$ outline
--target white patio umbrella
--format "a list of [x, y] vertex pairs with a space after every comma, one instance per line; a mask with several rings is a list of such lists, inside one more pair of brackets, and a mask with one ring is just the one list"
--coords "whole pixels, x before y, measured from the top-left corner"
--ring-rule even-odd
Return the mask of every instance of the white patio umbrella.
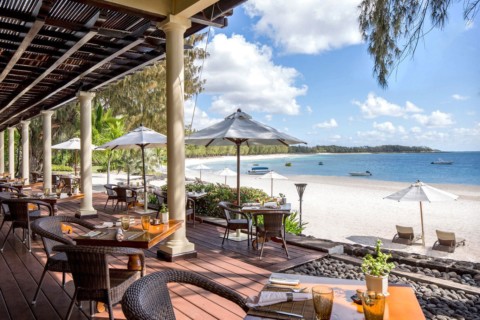
[[395, 200], [399, 201], [418, 201], [420, 205], [421, 224], [422, 232], [422, 243], [425, 247], [424, 229], [423, 214], [422, 202], [425, 201], [431, 202], [448, 201], [456, 200], [458, 196], [441, 190], [430, 186], [420, 181], [418, 181], [409, 187], [401, 190], [395, 193], [384, 198], [385, 199]]
[[225, 186], [227, 183], [227, 177], [230, 176], [236, 176], [237, 174], [236, 172], [228, 168], [224, 168], [224, 169], [217, 172], [216, 173], [217, 175], [224, 176], [225, 178]]
[[273, 197], [273, 181], [274, 179], [281, 180], [285, 180], [289, 178], [279, 174], [272, 170], [266, 174], [263, 175], [258, 178], [261, 179], [271, 179], [271, 197]]
[[[78, 150], [80, 150], [81, 149], [80, 140], [79, 138], [73, 138], [69, 140], [52, 146], [51, 148], [53, 149], [74, 150], [74, 165], [75, 177], [77, 174], [77, 166]], [[93, 145], [92, 146], [92, 150], [96, 149], [97, 147]]]
[[[146, 204], [147, 198], [147, 191], [145, 163], [145, 148], [157, 148], [161, 147], [166, 146], [167, 138], [166, 136], [146, 127], [142, 125], [141, 126], [118, 138], [106, 143], [99, 147], [106, 150], [125, 149], [140, 147], [142, 152], [142, 167], [144, 187], [145, 203]], [[144, 204], [145, 212], [147, 209], [147, 205]]]
[[188, 144], [211, 146], [223, 146], [236, 145], [237, 149], [237, 202], [240, 206], [240, 147], [243, 143], [248, 146], [255, 145], [279, 145], [306, 144], [306, 142], [281, 132], [271, 127], [256, 121], [249, 115], [238, 109], [236, 112], [228, 116], [222, 121], [211, 126], [193, 133], [184, 140]]
[[193, 169], [201, 171], [200, 172], [200, 180], [202, 180], [202, 170], [208, 170], [211, 168], [203, 164], [200, 164], [194, 167], [193, 168]]

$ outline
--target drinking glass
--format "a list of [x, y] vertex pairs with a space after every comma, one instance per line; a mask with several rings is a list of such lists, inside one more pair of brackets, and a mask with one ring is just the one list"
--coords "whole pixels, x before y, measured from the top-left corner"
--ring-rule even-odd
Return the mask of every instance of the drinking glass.
[[45, 188], [44, 191], [44, 195], [46, 196], [50, 195], [50, 188]]
[[148, 231], [150, 226], [150, 216], [142, 216], [141, 218], [142, 228], [143, 230]]
[[365, 320], [384, 320], [385, 304], [385, 296], [381, 293], [377, 293], [374, 291], [368, 291], [361, 294], [362, 303]]
[[331, 315], [333, 306], [334, 293], [332, 288], [324, 286], [316, 286], [312, 288], [312, 294], [315, 311], [317, 320], [330, 320]]
[[130, 225], [130, 217], [128, 216], [124, 216], [122, 217], [121, 218], [121, 226], [124, 231], [127, 231], [129, 229]]

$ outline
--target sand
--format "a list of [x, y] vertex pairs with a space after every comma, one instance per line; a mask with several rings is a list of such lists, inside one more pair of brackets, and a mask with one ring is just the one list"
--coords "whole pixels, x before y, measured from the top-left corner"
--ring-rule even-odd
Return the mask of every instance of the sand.
[[[459, 195], [458, 201], [423, 203], [424, 221], [426, 247], [422, 247], [421, 241], [411, 246], [392, 243], [391, 241], [396, 232], [395, 225], [412, 226], [416, 233], [421, 233], [419, 202], [400, 202], [383, 199], [383, 198], [410, 185], [407, 183], [375, 180], [371, 178], [359, 177], [306, 176], [288, 176], [289, 180], [274, 180], [274, 195], [285, 194], [288, 202], [292, 204], [293, 211], [299, 209], [299, 199], [294, 183], [307, 183], [303, 201], [303, 212], [302, 221], [307, 223], [304, 234], [340, 242], [367, 245], [373, 245], [378, 237], [384, 242], [384, 247], [407, 252], [423, 254], [436, 257], [475, 262], [480, 262], [480, 186], [444, 184], [430, 184], [435, 187]], [[466, 246], [457, 248], [453, 254], [431, 250], [436, 238], [435, 230], [453, 231], [458, 236], [466, 239]], [[257, 177], [241, 174], [241, 185], [259, 188], [270, 194], [270, 180], [264, 180]], [[202, 179], [206, 181], [224, 183], [226, 179], [209, 171], [202, 170]], [[100, 191], [104, 190], [102, 186], [106, 181], [104, 174], [94, 174], [94, 189]], [[205, 163], [219, 160], [219, 158], [187, 159], [186, 166], [191, 167], [199, 163]], [[266, 157], [285, 157], [285, 155], [275, 155], [273, 156], [242, 156], [242, 160], [264, 159]], [[125, 181], [126, 175], [112, 175], [112, 182]], [[197, 170], [186, 170], [186, 176], [192, 178], [199, 175]], [[236, 177], [227, 177], [227, 185], [236, 186]], [[166, 180], [154, 181], [155, 186], [164, 184]], [[230, 159], [236, 157], [224, 157]]]
[[[420, 211], [418, 202], [400, 202], [383, 199], [383, 198], [410, 185], [407, 183], [375, 180], [371, 178], [359, 177], [306, 176], [288, 176], [289, 180], [274, 180], [274, 195], [284, 193], [295, 211], [299, 209], [299, 199], [294, 183], [307, 183], [303, 200], [303, 212], [302, 221], [307, 223], [304, 234], [340, 242], [368, 245], [373, 245], [378, 237], [382, 240], [386, 248], [444, 258], [475, 262], [480, 262], [480, 186], [444, 184], [430, 184], [432, 186], [460, 196], [457, 201], [423, 203], [425, 237], [426, 247], [421, 246], [421, 241], [414, 245], [409, 246], [393, 243], [391, 241], [396, 232], [395, 225], [412, 226], [416, 233], [421, 233]], [[431, 249], [437, 238], [435, 230], [453, 231], [458, 236], [466, 239], [466, 246], [457, 248], [454, 253], [447, 253]], [[270, 194], [270, 180], [262, 180], [255, 176], [241, 174], [241, 185], [259, 188]], [[202, 179], [206, 181], [224, 183], [224, 178], [202, 169]], [[214, 161], [219, 159], [189, 159], [186, 166]], [[227, 185], [236, 186], [236, 177], [227, 177]], [[262, 159], [266, 156], [243, 157], [242, 160]]]

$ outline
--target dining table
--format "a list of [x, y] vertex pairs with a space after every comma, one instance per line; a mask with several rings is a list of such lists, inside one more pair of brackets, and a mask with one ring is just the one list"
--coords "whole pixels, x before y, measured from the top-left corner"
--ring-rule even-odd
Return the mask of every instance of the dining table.
[[[115, 238], [119, 228], [115, 226], [102, 228], [102, 225], [98, 226], [95, 232], [90, 231], [89, 233], [83, 234], [78, 236], [73, 239], [77, 245], [102, 246], [115, 247], [126, 247], [146, 249], [150, 249], [179, 229], [185, 221], [170, 219], [166, 224], [161, 223], [155, 225], [151, 224], [148, 230], [143, 230], [140, 223], [130, 226], [128, 230], [124, 232], [124, 241], [119, 241]], [[132, 270], [141, 270], [141, 265], [140, 260], [138, 256], [132, 255], [129, 257], [128, 268]]]
[[[282, 279], [299, 280], [299, 284], [295, 286], [283, 285], [283, 289], [273, 288], [266, 283], [262, 291], [280, 291], [285, 292], [290, 288], [306, 288], [304, 292], [311, 293], [311, 287], [319, 285], [333, 288], [334, 296], [331, 318], [333, 320], [365, 320], [363, 310], [361, 306], [353, 302], [351, 297], [355, 294], [357, 289], [366, 290], [366, 286], [365, 281], [322, 277], [303, 275], [280, 273], [273, 273], [270, 278]], [[411, 319], [420, 320], [424, 320], [425, 317], [412, 287], [407, 284], [389, 284], [389, 295], [386, 297], [384, 319], [389, 320]], [[316, 317], [312, 299], [300, 301], [283, 302], [250, 310], [244, 319], [249, 320], [272, 319], [300, 319], [301, 317], [286, 316], [281, 314], [277, 314], [278, 311], [292, 313], [301, 316], [306, 320], [315, 320]]]

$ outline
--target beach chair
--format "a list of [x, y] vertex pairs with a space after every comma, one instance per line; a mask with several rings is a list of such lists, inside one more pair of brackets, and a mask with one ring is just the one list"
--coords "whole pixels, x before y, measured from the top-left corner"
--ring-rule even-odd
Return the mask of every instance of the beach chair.
[[422, 238], [422, 236], [420, 235], [415, 235], [412, 227], [408, 227], [396, 225], [397, 234], [395, 234], [392, 240], [393, 243], [398, 243], [407, 245], [411, 245], [413, 244]]
[[456, 237], [454, 232], [448, 232], [444, 231], [436, 230], [438, 240], [435, 242], [432, 248], [434, 250], [444, 251], [446, 252], [453, 253], [455, 250], [455, 248], [460, 246], [461, 245], [465, 246], [466, 239]]

